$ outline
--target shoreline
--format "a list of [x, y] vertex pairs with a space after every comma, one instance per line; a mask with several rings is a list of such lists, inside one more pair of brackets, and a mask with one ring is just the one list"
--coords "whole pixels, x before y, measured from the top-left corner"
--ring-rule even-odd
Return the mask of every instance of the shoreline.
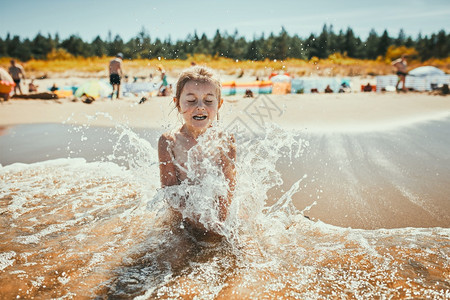
[[[299, 156], [294, 155], [296, 150], [295, 146], [277, 161], [276, 169], [281, 173], [282, 182], [280, 186], [268, 192], [268, 199], [276, 200], [292, 188], [296, 181], [303, 178], [299, 190], [292, 195], [292, 202], [299, 211], [307, 209], [305, 214], [312, 220], [319, 220], [334, 226], [370, 229], [414, 227], [450, 227], [450, 217], [445, 212], [450, 209], [448, 201], [450, 170], [447, 166], [450, 158], [448, 153], [450, 118], [440, 121], [431, 122], [387, 132], [345, 133], [336, 132], [328, 133], [298, 131], [295, 137], [303, 145]], [[82, 158], [87, 162], [112, 162], [121, 167], [130, 168], [128, 154], [135, 159], [140, 159], [140, 151], [145, 148], [146, 157], [156, 160], [157, 139], [166, 129], [132, 128], [121, 127], [113, 128], [79, 125], [47, 123], [48, 124], [22, 124], [10, 129], [7, 135], [0, 137], [0, 168], [15, 164], [32, 164], [37, 163], [36, 167], [49, 160]], [[276, 142], [278, 138], [273, 136], [263, 140], [264, 146], [271, 148], [270, 141]], [[243, 154], [248, 150], [242, 147]]]
[[[226, 125], [238, 118], [249, 126], [255, 126], [270, 122], [289, 129], [307, 129], [311, 131], [328, 132], [343, 131], [371, 131], [388, 130], [406, 126], [419, 122], [442, 119], [450, 115], [450, 98], [425, 94], [400, 94], [351, 93], [347, 94], [317, 94], [261, 95], [261, 98], [244, 98], [240, 96], [226, 96], [220, 112], [221, 121]], [[101, 99], [89, 104], [85, 104], [79, 101], [75, 102], [69, 99], [47, 100], [10, 100], [0, 105], [0, 132], [11, 126], [22, 124], [58, 123], [63, 124], [87, 124], [94, 126], [110, 127], [119, 124], [126, 124], [131, 127], [140, 128], [160, 128], [179, 123], [178, 113], [173, 106], [171, 97], [150, 97], [144, 104], [138, 104], [140, 97], [128, 97], [120, 100]]]

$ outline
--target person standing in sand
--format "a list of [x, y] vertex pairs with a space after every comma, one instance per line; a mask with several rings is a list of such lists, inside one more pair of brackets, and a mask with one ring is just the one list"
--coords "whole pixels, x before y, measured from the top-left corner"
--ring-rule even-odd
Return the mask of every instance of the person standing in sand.
[[396, 85], [396, 90], [398, 90], [398, 88], [401, 81], [402, 83], [402, 90], [405, 91], [406, 91], [405, 82], [406, 82], [407, 70], [407, 65], [406, 56], [402, 54], [401, 58], [398, 59], [392, 62], [392, 67], [393, 65], [395, 69], [396, 67], [397, 72], [396, 73], [398, 77], [398, 81]]
[[[173, 99], [176, 107], [183, 119], [183, 126], [173, 133], [166, 133], [161, 136], [158, 143], [158, 153], [159, 157], [161, 186], [164, 188], [183, 184], [197, 185], [203, 173], [208, 171], [200, 162], [205, 161], [211, 162], [208, 168], [216, 168], [226, 181], [226, 194], [218, 195], [215, 201], [216, 221], [220, 223], [226, 220], [235, 184], [235, 167], [236, 151], [233, 136], [222, 132], [211, 138], [206, 132], [209, 128], [214, 129], [214, 122], [218, 117], [218, 112], [223, 102], [221, 95], [221, 84], [212, 71], [206, 67], [194, 66], [182, 72], [176, 86], [176, 95]], [[195, 210], [201, 210], [196, 201], [186, 196], [176, 207], [171, 206], [175, 214], [181, 221], [184, 227], [193, 230], [201, 235], [212, 234], [218, 234], [216, 231], [207, 230], [197, 217], [191, 215], [185, 216], [185, 208], [187, 201], [194, 202]], [[215, 138], [220, 142], [205, 152], [198, 143], [201, 138], [206, 138], [207, 141]], [[189, 172], [189, 167], [195, 165], [193, 172]], [[202, 214], [202, 210], [195, 213]]]
[[21, 89], [20, 82], [21, 84], [21, 79], [25, 79], [25, 73], [23, 67], [19, 64], [16, 63], [15, 60], [12, 60], [10, 61], [11, 65], [9, 68], [9, 73], [13, 79], [13, 80], [16, 85], [14, 88], [14, 94], [17, 94], [17, 88], [18, 88], [21, 95], [23, 94]]
[[159, 64], [158, 69], [161, 73], [161, 84], [158, 91], [158, 96], [166, 96], [170, 95], [168, 88], [168, 84], [167, 77], [166, 73], [161, 64], [160, 66]]
[[114, 59], [110, 61], [109, 65], [110, 83], [113, 87], [113, 91], [111, 95], [111, 99], [112, 101], [114, 95], [114, 91], [117, 90], [117, 99], [119, 99], [120, 91], [121, 78], [123, 74], [122, 65], [123, 55], [122, 53], [118, 53]]

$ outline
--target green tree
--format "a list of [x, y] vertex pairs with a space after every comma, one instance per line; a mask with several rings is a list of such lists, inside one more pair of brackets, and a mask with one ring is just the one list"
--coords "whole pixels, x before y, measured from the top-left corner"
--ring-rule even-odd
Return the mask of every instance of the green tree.
[[380, 39], [374, 29], [372, 29], [369, 34], [367, 39], [365, 43], [365, 57], [371, 59], [376, 59], [378, 55], [378, 50], [377, 52], [379, 41], [380, 43]]
[[[264, 34], [263, 34], [258, 38], [254, 37], [254, 39], [256, 47], [257, 60], [264, 60], [267, 56], [267, 50], [265, 47], [265, 41]], [[247, 47], [247, 52], [251, 50], [249, 48], [250, 46], [249, 44]]]
[[196, 30], [195, 29], [194, 34], [192, 40], [191, 39], [192, 54], [197, 53], [196, 51], [198, 50], [198, 45], [200, 41], [200, 38], [199, 38]]
[[114, 39], [110, 44], [108, 48], [108, 55], [111, 56], [115, 56], [118, 52], [123, 53], [124, 51], [124, 43], [122, 39], [119, 35], [116, 35]]
[[14, 36], [12, 40], [9, 42], [8, 47], [8, 55], [12, 57], [16, 58], [22, 61], [27, 61], [31, 59], [32, 57], [31, 47], [31, 43], [29, 39], [26, 39], [22, 42], [19, 37], [20, 36]]
[[136, 53], [136, 57], [139, 58], [151, 58], [151, 53], [152, 47], [150, 35], [144, 27], [142, 27], [141, 31], [138, 33], [137, 38], [133, 43], [137, 43], [136, 48], [137, 46]]
[[94, 56], [101, 57], [107, 55], [107, 44], [102, 40], [100, 36], [98, 36], [92, 41], [91, 45], [92, 53]]
[[45, 59], [48, 53], [52, 50], [54, 45], [52, 40], [51, 37], [47, 38], [46, 38], [39, 33], [38, 33], [31, 43], [31, 48], [32, 56], [37, 59]]
[[138, 38], [136, 37], [134, 38], [132, 38], [126, 43], [124, 45], [123, 53], [125, 57], [132, 59], [141, 58], [137, 56], [140, 49], [140, 42]]
[[345, 35], [344, 44], [344, 53], [348, 53], [346, 54], [350, 57], [357, 57], [357, 52], [358, 42], [354, 34], [352, 29], [349, 27], [348, 27]]
[[163, 45], [162, 41], [158, 38], [156, 38], [156, 39], [152, 45], [150, 52], [150, 58], [159, 58], [163, 57]]
[[178, 40], [174, 45], [173, 48], [174, 48], [173, 52], [174, 50], [175, 59], [187, 59], [187, 53], [185, 45], [185, 42], [183, 41]]
[[313, 57], [317, 57], [320, 55], [319, 46], [316, 38], [314, 34], [311, 34], [305, 41], [305, 46], [307, 58], [310, 59]]
[[409, 35], [405, 42], [405, 46], [409, 48], [414, 48], [416, 43], [414, 41]]
[[381, 37], [380, 38], [377, 49], [377, 56], [385, 56], [386, 52], [388, 48], [391, 44], [391, 39], [388, 34], [387, 30], [384, 30], [384, 31]]
[[201, 54], [210, 54], [211, 52], [210, 42], [209, 41], [206, 35], [206, 34], [203, 33], [201, 37], [196, 44], [196, 46], [194, 49], [194, 53]]
[[224, 40], [221, 35], [219, 31], [220, 30], [217, 30], [212, 43], [211, 55], [216, 56], [223, 56], [223, 51], [225, 47], [224, 44]]
[[173, 48], [172, 41], [170, 35], [165, 39], [163, 43], [163, 57], [167, 58], [168, 59], [174, 59], [175, 57], [175, 51], [174, 53]]
[[75, 56], [82, 56], [86, 57], [89, 56], [89, 45], [85, 45], [87, 44], [79, 37], [75, 35], [71, 35], [68, 39], [62, 41], [61, 45], [66, 51]]
[[305, 59], [308, 57], [305, 55], [305, 51], [303, 47], [303, 42], [301, 38], [297, 35], [294, 35], [290, 40], [289, 44], [288, 53], [288, 57], [292, 58]]
[[57, 48], [60, 46], [60, 38], [58, 33], [55, 34], [54, 43], [54, 47]]
[[4, 57], [7, 56], [7, 50], [6, 43], [1, 37], [0, 40], [0, 57]]
[[223, 56], [230, 58], [235, 58], [235, 54], [236, 40], [238, 35], [238, 31], [236, 29], [233, 35], [229, 35], [228, 33], [225, 33], [224, 42], [224, 47]]
[[317, 54], [316, 56], [320, 58], [326, 58], [330, 55], [329, 46], [330, 41], [328, 29], [326, 24], [324, 24], [323, 29], [317, 40]]
[[394, 40], [394, 45], [398, 46], [405, 45], [406, 40], [406, 36], [403, 29], [400, 29], [398, 37], [395, 39]]
[[8, 56], [13, 57], [18, 57], [14, 55], [17, 53], [16, 52], [16, 51], [21, 45], [20, 37], [16, 35], [12, 38], [11, 37], [9, 33], [8, 33], [6, 38], [5, 41], [6, 49]]
[[268, 59], [272, 60], [276, 59], [275, 53], [274, 50], [276, 46], [276, 39], [273, 33], [271, 32], [267, 39], [264, 40], [263, 48], [264, 50], [264, 59], [268, 58]]
[[450, 48], [448, 47], [448, 43], [446, 34], [444, 30], [440, 30], [442, 31], [439, 31], [435, 38], [435, 45], [433, 53], [433, 56], [439, 58], [445, 58], [449, 56], [450, 52]]
[[286, 59], [288, 55], [289, 45], [289, 36], [287, 32], [283, 26], [279, 34], [275, 39], [275, 41], [273, 47], [274, 57], [277, 59], [281, 60], [285, 60]]
[[338, 52], [338, 46], [337, 35], [334, 33], [333, 26], [334, 25], [330, 24], [328, 32], [328, 48], [329, 54], [332, 54]]
[[247, 42], [244, 37], [240, 37], [236, 39], [234, 47], [232, 49], [232, 58], [242, 60], [244, 61], [248, 46]]
[[261, 59], [262, 56], [258, 53], [258, 47], [257, 42], [254, 38], [247, 48], [247, 52], [245, 54], [244, 59], [248, 60], [252, 60], [255, 61]]
[[342, 29], [341, 29], [336, 37], [336, 49], [338, 53], [344, 54], [345, 50], [345, 35]]

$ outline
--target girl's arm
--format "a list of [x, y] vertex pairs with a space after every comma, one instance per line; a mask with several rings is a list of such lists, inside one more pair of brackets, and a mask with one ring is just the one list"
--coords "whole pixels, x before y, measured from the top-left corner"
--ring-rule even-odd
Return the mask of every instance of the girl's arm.
[[160, 138], [158, 144], [158, 152], [159, 160], [160, 174], [161, 186], [164, 187], [169, 186], [178, 185], [178, 179], [176, 175], [176, 171], [171, 152], [170, 148], [172, 143], [174, 142], [173, 137], [167, 134], [163, 134]]
[[222, 222], [226, 219], [228, 212], [228, 208], [231, 202], [235, 188], [235, 184], [236, 170], [235, 171], [236, 152], [235, 141], [234, 136], [231, 136], [229, 142], [229, 147], [228, 152], [222, 153], [221, 157], [222, 169], [229, 186], [227, 198], [225, 199], [222, 197], [219, 198], [219, 218]]
[[[173, 137], [166, 133], [159, 138], [158, 144], [158, 150], [160, 173], [160, 179], [162, 188], [170, 186], [178, 185], [179, 183], [176, 173], [175, 165], [173, 159], [173, 154], [171, 149], [173, 145], [174, 141]], [[170, 209], [176, 219], [181, 220], [183, 215], [178, 211], [174, 209]]]

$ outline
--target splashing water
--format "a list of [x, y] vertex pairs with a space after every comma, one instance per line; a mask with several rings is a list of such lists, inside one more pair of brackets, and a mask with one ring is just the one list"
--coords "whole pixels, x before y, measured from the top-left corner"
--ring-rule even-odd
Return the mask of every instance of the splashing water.
[[[117, 141], [111, 155], [90, 163], [81, 158], [52, 160], [30, 164], [14, 164], [0, 168], [0, 237], [0, 292], [2, 297], [75, 298], [175, 298], [232, 299], [291, 298], [306, 299], [329, 298], [450, 298], [450, 230], [446, 228], [410, 228], [370, 230], [343, 228], [309, 220], [302, 214], [321, 200], [311, 200], [308, 207], [297, 208], [292, 201], [294, 195], [300, 194], [310, 175], [297, 172], [286, 192], [280, 188], [284, 183], [283, 174], [294, 159], [301, 159], [308, 144], [299, 134], [274, 127], [268, 127], [263, 134], [254, 139], [237, 139], [236, 187], [227, 220], [219, 221], [215, 199], [227, 194], [227, 184], [221, 172], [215, 167], [213, 155], [191, 160], [187, 166], [189, 182], [165, 189], [160, 189], [157, 153], [150, 143], [125, 126], [117, 125], [115, 131]], [[186, 200], [182, 215], [197, 219], [205, 228], [219, 231], [222, 237], [204, 235], [173, 220], [170, 207], [180, 205], [180, 199]], [[211, 153], [225, 141], [211, 129], [192, 150], [192, 158], [201, 153]]]

